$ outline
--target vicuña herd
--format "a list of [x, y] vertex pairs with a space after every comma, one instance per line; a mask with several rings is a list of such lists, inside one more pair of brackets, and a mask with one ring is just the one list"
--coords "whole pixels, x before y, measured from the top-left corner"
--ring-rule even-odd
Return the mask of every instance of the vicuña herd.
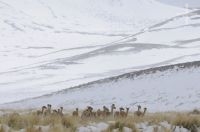
[[42, 110], [38, 110], [37, 113], [37, 115], [46, 115], [44, 116], [51, 115], [58, 115], [63, 116], [63, 107], [61, 107], [58, 109], [57, 110], [55, 109], [52, 110], [51, 107], [53, 106], [51, 104], [47, 104], [47, 108], [46, 106], [42, 106]]
[[[115, 104], [112, 104], [110, 109], [105, 106], [103, 106], [103, 110], [99, 109], [96, 111], [90, 106], [89, 106], [83, 111], [81, 115], [79, 115], [79, 110], [77, 107], [76, 110], [72, 112], [72, 116], [77, 117], [81, 116], [82, 119], [86, 119], [99, 118], [103, 119], [108, 117], [121, 118], [125, 118], [127, 117], [129, 112], [129, 108], [124, 109], [123, 107], [120, 107], [119, 110], [116, 110], [116, 108]], [[47, 106], [42, 106], [42, 109], [37, 111], [37, 115], [41, 115], [45, 116], [50, 115], [54, 115], [63, 116], [63, 107], [61, 107], [58, 109], [53, 109], [52, 111], [52, 106], [51, 104], [47, 104]], [[144, 108], [143, 112], [141, 109], [142, 109], [140, 105], [138, 105], [138, 107], [137, 111], [134, 112], [134, 116], [139, 116], [137, 117], [144, 116], [147, 110], [147, 108]]]

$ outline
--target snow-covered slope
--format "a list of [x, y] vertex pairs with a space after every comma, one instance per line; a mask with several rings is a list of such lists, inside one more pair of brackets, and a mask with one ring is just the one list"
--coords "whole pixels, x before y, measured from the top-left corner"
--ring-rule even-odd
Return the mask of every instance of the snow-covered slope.
[[163, 65], [172, 64], [179, 62], [186, 62], [200, 59], [199, 50], [200, 52], [199, 42], [199, 33], [200, 13], [197, 11], [193, 13], [189, 10], [162, 4], [154, 0], [105, 0], [101, 1], [97, 0], [61, 0], [57, 1], [53, 0], [45, 1], [47, 0], [0, 0], [0, 41], [1, 45], [0, 50], [0, 60], [2, 64], [0, 67], [0, 95], [7, 95], [1, 96], [0, 103], [4, 103], [43, 95], [74, 86], [104, 78], [118, 75], [132, 71]]
[[25, 100], [11, 104], [1, 105], [1, 107], [10, 108], [36, 108], [47, 103], [51, 103], [54, 107], [59, 106], [63, 106], [67, 109], [73, 109], [77, 107], [84, 108], [89, 105], [93, 106], [96, 108], [100, 108], [104, 105], [110, 106], [113, 102], [118, 106], [126, 106], [131, 107], [131, 110], [135, 110], [138, 104], [142, 105], [143, 107], [147, 107], [149, 111], [153, 111], [184, 110], [191, 110], [195, 108], [199, 108], [200, 104], [200, 88], [199, 90], [200, 82], [199, 80], [200, 76], [200, 61], [197, 62], [185, 63], [154, 68], [139, 71], [125, 74], [118, 76], [97, 81], [75, 87], [51, 94], [45, 96], [27, 100]]
[[17, 1], [9, 0], [1, 0], [1, 15], [5, 25], [10, 26], [12, 30], [26, 31], [45, 30], [54, 32], [56, 31], [58, 32], [77, 31], [75, 30], [88, 32], [95, 31], [95, 32], [99, 31], [100, 33], [105, 32], [109, 33], [111, 31], [121, 31], [122, 33], [128, 31], [136, 31], [142, 27], [145, 27], [160, 20], [168, 18], [178, 13], [182, 13], [183, 9], [164, 5], [154, 0], [100, 0], [102, 1], [94, 0], [84, 0], [86, 1], [76, 0], [73, 1], [69, 0], [61, 0], [57, 1], [53, 0], [15, 0]]
[[200, 1], [198, 0], [157, 0], [163, 2], [163, 3], [167, 3], [167, 4], [183, 7], [187, 7], [185, 8], [189, 7], [192, 8], [190, 7], [194, 8], [192, 7], [200, 7]]

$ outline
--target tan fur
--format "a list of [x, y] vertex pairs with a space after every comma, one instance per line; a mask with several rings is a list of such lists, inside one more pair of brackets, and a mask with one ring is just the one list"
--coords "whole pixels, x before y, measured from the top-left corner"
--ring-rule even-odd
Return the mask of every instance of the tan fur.
[[127, 117], [129, 110], [129, 108], [126, 108], [126, 112], [122, 111], [120, 113], [120, 117], [125, 118]]
[[138, 109], [135, 113], [134, 111], [134, 115], [139, 116], [144, 116], [147, 110], [147, 107], [146, 109], [145, 107], [143, 112], [141, 111], [141, 107], [142, 106], [138, 105]]
[[72, 115], [76, 117], [80, 116], [79, 115], [78, 113], [78, 109], [77, 107], [75, 111], [73, 111]]
[[37, 113], [37, 115], [44, 115], [44, 113], [47, 108], [46, 106], [42, 106], [42, 110], [38, 110]]

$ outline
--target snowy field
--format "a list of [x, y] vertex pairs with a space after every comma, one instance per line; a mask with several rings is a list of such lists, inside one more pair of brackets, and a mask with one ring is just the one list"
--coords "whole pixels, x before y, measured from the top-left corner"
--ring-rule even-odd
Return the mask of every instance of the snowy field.
[[[39, 0], [35, 1], [31, 0], [0, 0], [0, 60], [2, 64], [0, 66], [0, 104], [8, 103], [49, 94], [76, 86], [94, 81], [148, 68], [199, 60], [200, 58], [200, 10], [190, 10], [161, 3], [155, 0], [123, 0], [119, 1], [107, 0], [100, 1], [96, 0], [87, 0], [83, 1], [77, 0], [59, 0], [59, 2], [52, 0], [47, 1], [43, 0]], [[193, 78], [199, 77], [198, 69], [191, 68], [180, 72], [170, 71], [145, 76], [140, 80], [139, 78], [135, 80], [125, 79], [117, 83], [113, 82], [106, 83], [97, 87], [92, 87], [92, 91], [85, 89], [79, 91], [61, 94], [58, 98], [58, 102], [53, 101], [57, 95], [53, 95], [41, 98], [41, 103], [49, 102], [72, 107], [75, 105], [82, 107], [87, 104], [98, 106], [115, 102], [119, 105], [133, 105], [139, 102], [150, 107], [151, 111], [177, 109], [182, 110], [188, 109], [187, 105], [193, 107], [199, 105], [199, 92], [194, 82], [198, 84], [198, 80]], [[35, 99], [24, 103], [24, 107], [31, 107], [30, 102], [35, 108], [40, 99]], [[181, 79], [190, 81], [186, 85], [183, 85]], [[186, 86], [179, 96], [177, 93], [183, 86]], [[166, 84], [161, 87], [156, 86], [162, 81]], [[130, 91], [124, 91], [122, 87], [131, 90], [131, 94], [126, 94]], [[194, 87], [190, 94], [186, 90]], [[158, 105], [162, 102], [163, 107], [159, 109]], [[109, 93], [114, 89], [117, 89], [114, 94]], [[95, 95], [94, 91], [102, 94]], [[163, 91], [160, 93], [155, 93], [159, 90]], [[172, 79], [168, 78], [169, 73]], [[61, 97], [68, 97], [62, 100]], [[155, 75], [155, 79], [150, 77]], [[104, 99], [99, 95], [103, 95]], [[139, 88], [137, 92], [134, 91]], [[92, 98], [96, 100], [89, 100]]]

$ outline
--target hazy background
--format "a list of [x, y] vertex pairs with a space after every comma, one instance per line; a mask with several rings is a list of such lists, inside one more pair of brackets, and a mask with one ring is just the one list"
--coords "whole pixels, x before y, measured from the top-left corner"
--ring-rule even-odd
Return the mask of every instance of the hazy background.
[[183, 8], [187, 3], [189, 6], [190, 7], [200, 7], [200, 0], [157, 0], [162, 2], [165, 3], [170, 4], [178, 6], [182, 6]]

